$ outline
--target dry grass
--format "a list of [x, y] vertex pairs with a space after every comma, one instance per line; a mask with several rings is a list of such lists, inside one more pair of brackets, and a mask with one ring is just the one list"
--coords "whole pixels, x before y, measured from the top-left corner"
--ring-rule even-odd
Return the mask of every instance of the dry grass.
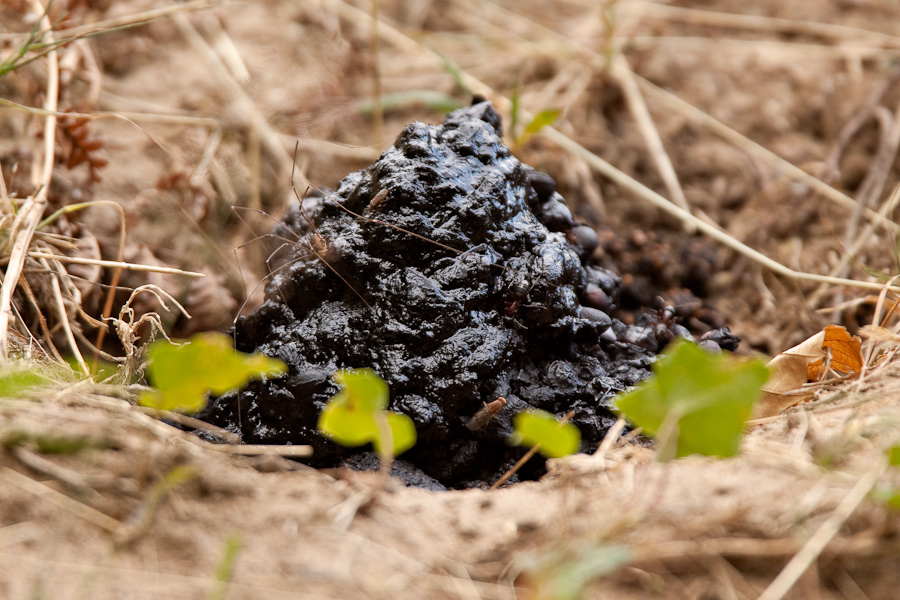
[[[870, 322], [869, 304], [852, 298], [856, 287], [880, 292], [876, 316], [897, 290], [885, 275], [897, 271], [898, 93], [892, 65], [900, 39], [881, 28], [898, 16], [895, 8], [862, 3], [848, 11], [800, 2], [758, 2], [743, 15], [625, 0], [597, 4], [571, 0], [548, 12], [545, 3], [459, 0], [441, 4], [328, 0], [306, 4], [239, 5], [206, 1], [154, 8], [136, 0], [114, 4], [73, 2], [67, 30], [37, 19], [43, 42], [67, 41], [1, 79], [0, 216], [5, 270], [0, 296], [0, 348], [4, 360], [30, 352], [56, 362], [74, 353], [85, 376], [90, 374], [90, 335], [138, 287], [151, 282], [175, 296], [196, 318], [154, 321], [177, 332], [227, 325], [246, 288], [262, 278], [261, 260], [242, 275], [228, 254], [250, 236], [231, 214], [233, 205], [265, 210], [277, 217], [290, 200], [291, 151], [300, 136], [299, 178], [323, 187], [371, 161], [411, 118], [440, 119], [440, 112], [417, 103], [383, 107], [383, 117], [366, 117], [360, 103], [372, 94], [430, 101], [424, 90], [467, 103], [470, 90], [492, 98], [510, 125], [513, 92], [522, 107], [519, 123], [547, 107], [561, 111], [555, 125], [515, 149], [523, 160], [552, 174], [581, 218], [625, 231], [654, 229], [674, 243], [695, 230], [720, 243], [710, 301], [755, 349], [779, 352], [823, 325], [822, 306], [852, 325]], [[261, 456], [230, 456], [145, 414], [89, 380], [46, 397], [0, 401], [1, 596], [119, 597], [123, 589], [189, 597], [334, 597], [485, 598], [546, 597], [559, 575], [589, 564], [607, 544], [628, 547], [630, 562], [588, 583], [582, 598], [890, 598], [897, 588], [896, 516], [871, 494], [900, 483], [883, 455], [897, 441], [900, 418], [896, 331], [871, 327], [867, 343], [885, 356], [858, 379], [818, 390], [818, 400], [756, 424], [735, 460], [691, 458], [658, 465], [651, 449], [610, 437], [596, 454], [559, 460], [547, 480], [499, 490], [430, 494], [419, 490], [383, 489], [362, 474], [301, 471], [277, 449], [246, 449]], [[26, 10], [11, 3], [3, 13], [3, 60], [28, 39]], [[232, 572], [216, 577], [230, 533], [242, 540]], [[79, 453], [47, 455], [41, 444], [62, 437], [87, 446]], [[100, 139], [103, 147], [73, 166], [67, 145]], [[131, 306], [130, 325], [161, 308], [159, 297]], [[91, 135], [82, 138], [72, 119], [84, 118]], [[202, 273], [204, 283], [186, 283], [186, 276]], [[191, 429], [202, 424], [169, 415]], [[102, 212], [110, 201], [125, 212]], [[33, 19], [44, 10], [31, 0]]]

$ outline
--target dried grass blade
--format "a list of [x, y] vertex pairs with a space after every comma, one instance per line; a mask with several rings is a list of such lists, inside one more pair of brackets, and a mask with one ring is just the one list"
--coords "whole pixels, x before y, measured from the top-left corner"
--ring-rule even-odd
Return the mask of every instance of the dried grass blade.
[[[635, 79], [635, 75], [622, 55], [618, 55], [615, 59], [611, 73], [618, 81], [623, 91], [630, 111], [636, 122], [672, 200], [676, 205], [686, 211], [691, 211], [674, 168], [664, 147], [658, 131], [654, 123]], [[694, 233], [696, 228], [692, 223], [684, 223], [685, 229], [690, 233]]]
[[[794, 279], [875, 290], [882, 290], [884, 286], [880, 283], [851, 280], [795, 271], [745, 245], [721, 230], [694, 216], [616, 168], [554, 128], [546, 125], [540, 133], [561, 147], [585, 160], [594, 170], [643, 199], [674, 216], [683, 222], [693, 224], [697, 229], [730, 248], [780, 275]], [[501, 111], [509, 113], [511, 109], [511, 101], [460, 68], [457, 76], [469, 89], [493, 101]], [[427, 52], [443, 63], [444, 59], [438, 53], [428, 49], [387, 24], [381, 23], [378, 30], [383, 39], [402, 48], [413, 50], [421, 54]], [[802, 179], [818, 190], [822, 189], [829, 190], [829, 197], [839, 197], [851, 209], [856, 202], [758, 145], [759, 150], [788, 166], [797, 177]], [[368, 21], [369, 15], [341, 0], [322, 0], [344, 18], [363, 27]], [[646, 85], [655, 92], [667, 94], [707, 120], [726, 130], [743, 141], [750, 141], [692, 106], [635, 75], [640, 85]], [[893, 222], [881, 219], [889, 227], [897, 227]], [[521, 117], [529, 119], [534, 117], [522, 111]], [[890, 287], [892, 291], [900, 292], [900, 287]], [[871, 209], [866, 214], [876, 214]]]
[[[28, 248], [45, 209], [54, 165], [57, 118], [55, 114], [48, 114], [45, 118], [44, 129], [44, 155], [39, 188], [36, 193], [27, 199], [13, 221], [10, 234], [14, 241], [0, 291], [0, 364], [8, 361], [8, 341], [12, 296], [24, 268]], [[47, 91], [44, 108], [55, 113], [58, 107], [59, 85], [59, 63], [56, 51], [52, 50], [47, 53], [48, 62]], [[41, 16], [40, 26], [46, 33], [46, 40], [52, 44], [54, 40], [51, 25], [44, 8], [38, 0], [32, 0], [33, 7]]]
[[840, 503], [832, 514], [798, 551], [779, 574], [757, 599], [760, 600], [781, 600], [816, 559], [825, 547], [837, 533], [859, 504], [867, 495], [886, 468], [886, 461], [882, 460], [861, 477]]
[[27, 257], [39, 259], [49, 259], [56, 260], [63, 263], [73, 263], [80, 264], [97, 265], [105, 267], [127, 269], [137, 271], [157, 272], [166, 274], [181, 275], [192, 277], [205, 277], [206, 275], [202, 273], [182, 270], [175, 268], [135, 264], [123, 262], [94, 259], [89, 259], [78, 257], [72, 257], [37, 251], [32, 251], [27, 253]]

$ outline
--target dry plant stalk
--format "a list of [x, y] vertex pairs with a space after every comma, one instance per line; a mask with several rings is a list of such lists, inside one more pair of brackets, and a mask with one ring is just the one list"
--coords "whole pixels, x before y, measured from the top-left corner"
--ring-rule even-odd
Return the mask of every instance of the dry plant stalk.
[[[292, 165], [290, 154], [278, 135], [267, 121], [259, 109], [234, 76], [223, 63], [215, 51], [200, 34], [183, 13], [177, 12], [172, 15], [173, 20], [187, 41], [206, 61], [218, 79], [225, 87], [234, 100], [242, 107], [243, 111], [249, 118], [253, 126], [261, 137], [261, 141], [277, 160], [283, 172], [291, 171]], [[301, 172], [301, 186], [305, 187], [310, 185]]]
[[[44, 150], [43, 163], [37, 191], [25, 201], [12, 223], [10, 236], [14, 241], [0, 291], [0, 364], [5, 364], [9, 359], [9, 334], [12, 296], [21, 276], [29, 246], [46, 207], [54, 163], [57, 118], [55, 114], [49, 114], [45, 117], [44, 128]], [[45, 108], [53, 113], [57, 112], [59, 89], [59, 63], [57, 53], [54, 48], [48, 52], [47, 94], [45, 101]], [[54, 40], [52, 27], [43, 7], [38, 0], [32, 0], [32, 4], [37, 13], [43, 15], [39, 25], [48, 43], [52, 44]]]
[[861, 477], [844, 498], [832, 514], [807, 541], [760, 596], [757, 600], [781, 600], [819, 556], [827, 544], [837, 533], [859, 504], [868, 494], [888, 465], [883, 458]]
[[697, 24], [718, 26], [768, 32], [811, 35], [830, 38], [840, 42], [862, 39], [869, 43], [877, 44], [885, 48], [900, 48], [900, 37], [855, 27], [808, 21], [743, 14], [727, 13], [671, 6], [655, 2], [640, 2], [635, 3], [643, 16], [651, 18], [660, 18]]
[[[545, 126], [539, 133], [558, 146], [579, 157], [600, 174], [641, 198], [751, 260], [782, 276], [792, 279], [881, 291], [883, 287], [880, 283], [854, 280], [796, 271], [745, 245], [725, 232], [684, 210], [602, 159], [553, 127]], [[379, 33], [384, 40], [401, 48], [422, 54], [427, 53], [443, 65], [444, 59], [436, 52], [424, 47], [404, 34], [384, 23], [380, 23]], [[463, 70], [458, 68], [458, 75], [467, 87], [476, 93], [493, 100], [501, 111], [509, 113], [512, 105], [511, 101]], [[323, 1], [344, 18], [360, 26], [364, 25], [371, 16], [341, 0], [325, 0]], [[853, 207], [855, 202], [824, 183], [790, 165], [793, 173], [802, 172], [804, 180], [814, 180], [817, 191], [825, 188], [834, 192], [828, 196], [834, 200], [836, 194]], [[521, 117], [527, 120], [534, 117], [526, 111], [520, 110]], [[700, 110], [690, 107], [708, 119], [720, 124]], [[900, 287], [891, 287], [891, 291], [900, 292]], [[888, 221], [891, 227], [897, 226]], [[867, 211], [867, 216], [874, 211]], [[642, 79], [637, 80], [643, 85]]]
[[[648, 147], [652, 157], [674, 203], [685, 211], [691, 211], [673, 166], [665, 150], [658, 131], [654, 124], [651, 116], [636, 81], [635, 75], [622, 55], [618, 54], [615, 58], [612, 71], [613, 76], [617, 79], [626, 98], [630, 111], [635, 119]], [[687, 233], [694, 233], [697, 227], [692, 223], [684, 222]]]

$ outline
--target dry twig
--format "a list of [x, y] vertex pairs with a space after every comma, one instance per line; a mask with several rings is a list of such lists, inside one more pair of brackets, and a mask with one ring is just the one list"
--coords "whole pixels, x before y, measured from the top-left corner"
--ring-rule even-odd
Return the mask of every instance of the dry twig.
[[[0, 364], [8, 361], [8, 340], [10, 324], [12, 296], [23, 270], [28, 249], [46, 206], [54, 163], [55, 151], [55, 137], [57, 118], [55, 114], [47, 114], [44, 123], [44, 153], [39, 185], [37, 191], [26, 200], [12, 223], [10, 236], [14, 241], [0, 291]], [[45, 102], [45, 108], [53, 113], [57, 111], [59, 90], [59, 64], [56, 50], [50, 50], [47, 55], [48, 62], [47, 91]], [[51, 45], [54, 39], [51, 25], [43, 7], [38, 0], [32, 0], [32, 4], [37, 12], [43, 15], [39, 25], [45, 33], [45, 38]]]

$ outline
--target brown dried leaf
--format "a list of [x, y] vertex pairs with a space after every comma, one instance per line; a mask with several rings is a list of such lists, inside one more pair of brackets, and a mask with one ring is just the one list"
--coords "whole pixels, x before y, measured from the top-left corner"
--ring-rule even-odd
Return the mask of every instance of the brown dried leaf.
[[859, 372], [863, 365], [862, 353], [860, 349], [861, 341], [859, 337], [850, 335], [845, 328], [838, 325], [828, 325], [822, 331], [773, 358], [767, 366], [772, 370], [772, 376], [763, 388], [763, 395], [757, 403], [753, 413], [754, 418], [774, 416], [809, 397], [809, 393], [799, 389], [808, 381], [818, 381], [826, 375], [828, 368], [847, 374]]
[[[773, 371], [773, 375], [762, 389], [764, 393], [754, 409], [754, 418], [758, 418], [776, 415], [807, 398], [809, 393], [800, 389], [805, 383], [822, 379], [830, 368], [838, 372], [848, 374], [860, 371], [863, 365], [860, 338], [849, 334], [843, 326], [828, 325], [821, 331], [794, 347], [776, 356], [766, 365]], [[825, 361], [828, 357], [827, 368]]]
[[[840, 373], [849, 374], [858, 372], [862, 369], [863, 361], [861, 353], [861, 339], [857, 336], [851, 336], [843, 326], [829, 325], [824, 328], [825, 337], [822, 344], [823, 348], [830, 350], [830, 356], [829, 367]], [[823, 357], [809, 363], [808, 370], [808, 379], [812, 381], [818, 381], [826, 375], [826, 369]]]
[[758, 418], [776, 415], [805, 398], [809, 393], [797, 390], [808, 381], [808, 371], [810, 363], [825, 358], [824, 344], [826, 331], [822, 330], [798, 345], [783, 352], [772, 359], [767, 365], [772, 371], [772, 375], [767, 383], [762, 387], [763, 395], [755, 406], [753, 417]]

